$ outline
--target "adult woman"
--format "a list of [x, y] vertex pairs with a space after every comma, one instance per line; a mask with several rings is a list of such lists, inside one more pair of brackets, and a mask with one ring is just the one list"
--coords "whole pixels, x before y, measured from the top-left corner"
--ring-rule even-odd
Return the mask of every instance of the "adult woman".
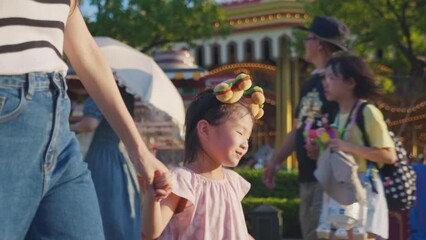
[[[140, 137], [131, 117], [122, 100], [109, 67], [100, 52], [86, 26], [77, 5], [77, 0], [66, 1], [62, 0], [48, 1], [7, 0], [1, 2], [0, 13], [0, 98], [0, 165], [0, 206], [1, 218], [7, 220], [0, 223], [0, 236], [5, 239], [44, 238], [59, 239], [103, 239], [102, 225], [96, 196], [87, 166], [81, 159], [74, 134], [69, 131], [68, 120], [70, 103], [66, 93], [66, 84], [64, 77], [67, 67], [62, 58], [62, 51], [64, 51], [86, 88], [126, 146], [130, 157], [138, 173], [144, 176], [148, 184], [152, 182], [154, 171], [169, 172], [150, 152]], [[167, 185], [156, 191], [163, 196], [170, 192]]]

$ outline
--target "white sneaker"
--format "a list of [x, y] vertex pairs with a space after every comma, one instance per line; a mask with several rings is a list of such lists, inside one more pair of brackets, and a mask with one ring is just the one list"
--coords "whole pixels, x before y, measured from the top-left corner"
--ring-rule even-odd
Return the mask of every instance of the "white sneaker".
[[330, 224], [328, 223], [321, 223], [316, 229], [316, 234], [319, 239], [328, 239], [330, 238], [331, 228]]
[[354, 237], [355, 240], [367, 240], [367, 234], [364, 228], [359, 226], [355, 226], [353, 229], [353, 233]]
[[340, 228], [338, 229], [337, 229], [334, 236], [338, 239], [348, 239], [348, 235], [347, 230]]

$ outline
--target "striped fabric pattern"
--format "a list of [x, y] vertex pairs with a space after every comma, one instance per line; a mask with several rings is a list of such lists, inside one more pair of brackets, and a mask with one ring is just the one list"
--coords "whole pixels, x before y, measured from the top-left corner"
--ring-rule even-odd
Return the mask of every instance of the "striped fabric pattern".
[[49, 72], [58, 71], [66, 73], [67, 69], [67, 65], [63, 60], [63, 48], [65, 24], [70, 13], [70, 0], [0, 0], [0, 74], [4, 75], [21, 74], [31, 72]]

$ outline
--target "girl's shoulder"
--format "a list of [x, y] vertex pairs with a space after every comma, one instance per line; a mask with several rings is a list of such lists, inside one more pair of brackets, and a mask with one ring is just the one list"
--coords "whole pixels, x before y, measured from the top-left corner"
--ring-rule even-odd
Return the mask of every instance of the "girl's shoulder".
[[175, 183], [174, 184], [184, 185], [191, 186], [195, 183], [198, 177], [196, 173], [191, 170], [190, 169], [183, 166], [184, 167], [178, 167], [174, 168], [171, 172], [172, 173], [172, 177]]
[[190, 178], [192, 176], [193, 172], [187, 168], [185, 167], [177, 167], [171, 170], [172, 174], [181, 176], [185, 178]]
[[378, 108], [373, 104], [366, 104], [362, 111], [363, 117], [364, 117], [364, 121], [367, 122], [371, 120], [377, 119], [379, 120], [383, 120], [383, 115], [380, 109]]
[[192, 203], [196, 202], [195, 201], [194, 188], [194, 173], [192, 172], [188, 169], [184, 167], [176, 167], [171, 171], [172, 175], [172, 192], [178, 196], [186, 199]]
[[250, 190], [251, 184], [235, 171], [229, 169], [223, 168], [224, 172], [225, 175], [231, 188], [237, 193], [240, 200], [242, 200], [242, 199], [248, 192]]
[[232, 169], [224, 168], [223, 167], [223, 171], [226, 177], [230, 180], [242, 180], [246, 181], [242, 176], [233, 170]]

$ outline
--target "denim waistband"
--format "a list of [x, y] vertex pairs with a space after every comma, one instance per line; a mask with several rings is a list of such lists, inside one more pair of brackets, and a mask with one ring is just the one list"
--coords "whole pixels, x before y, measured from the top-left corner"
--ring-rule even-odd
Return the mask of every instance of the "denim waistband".
[[59, 87], [66, 89], [66, 84], [65, 77], [59, 72], [46, 73], [44, 72], [33, 72], [31, 73], [15, 75], [0, 75], [0, 87], [17, 87], [17, 88], [26, 86], [30, 85], [30, 88], [39, 89], [49, 89], [52, 81], [56, 82]]

